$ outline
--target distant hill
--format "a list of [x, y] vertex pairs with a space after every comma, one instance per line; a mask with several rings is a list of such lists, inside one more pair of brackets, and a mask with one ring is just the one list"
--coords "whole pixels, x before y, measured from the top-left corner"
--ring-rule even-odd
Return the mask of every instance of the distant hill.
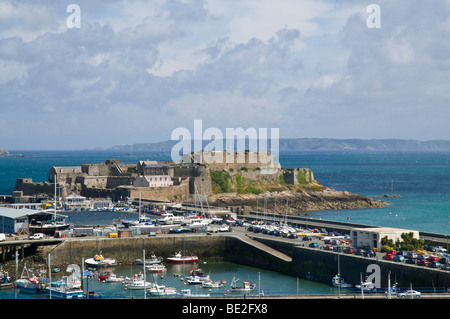
[[6, 150], [0, 148], [0, 157], [9, 156], [9, 152]]
[[[394, 139], [341, 139], [319, 138], [281, 138], [279, 141], [279, 150], [284, 152], [293, 151], [316, 150], [450, 150], [450, 140], [432, 140], [426, 141]], [[114, 151], [141, 152], [170, 152], [175, 144], [180, 141], [168, 141], [149, 143], [145, 143], [126, 145], [115, 145], [107, 150]], [[203, 146], [207, 145], [210, 141], [204, 141]], [[270, 151], [270, 144], [268, 147]]]

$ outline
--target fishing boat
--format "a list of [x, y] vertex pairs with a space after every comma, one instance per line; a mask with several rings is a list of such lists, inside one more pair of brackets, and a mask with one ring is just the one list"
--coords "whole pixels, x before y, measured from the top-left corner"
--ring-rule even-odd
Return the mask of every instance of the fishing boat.
[[167, 287], [163, 285], [159, 285], [155, 284], [152, 286], [151, 286], [149, 290], [148, 290], [151, 295], [176, 295], [177, 293], [177, 292], [176, 288], [171, 287]]
[[20, 278], [15, 281], [16, 286], [21, 292], [30, 293], [44, 293], [48, 283], [48, 278], [45, 278], [42, 273], [38, 276], [34, 275], [24, 264], [24, 267]]
[[166, 272], [166, 267], [162, 264], [152, 264], [150, 265], [146, 265], [145, 268], [149, 271], [153, 273], [159, 273]]
[[85, 298], [84, 293], [82, 289], [76, 285], [75, 287], [69, 278], [70, 277], [64, 276], [60, 281], [52, 282], [50, 286], [46, 288], [47, 293], [53, 298], [69, 299], [78, 298]]
[[235, 278], [234, 276], [232, 282], [230, 286], [230, 291], [233, 292], [248, 292], [252, 291], [255, 287], [255, 285], [254, 284], [250, 284], [250, 282], [242, 282], [242, 286], [237, 286], [237, 282], [240, 280]]
[[108, 258], [104, 258], [101, 254], [95, 255], [93, 258], [89, 258], [85, 260], [85, 263], [90, 267], [108, 267], [117, 266], [117, 263], [115, 259]]
[[194, 255], [188, 256], [182, 256], [181, 252], [177, 253], [174, 256], [167, 258], [167, 261], [171, 263], [194, 263], [198, 262], [198, 257]]
[[[156, 257], [155, 255], [151, 255], [151, 258], [145, 260], [145, 265], [157, 264], [162, 262], [163, 261], [163, 257]], [[136, 264], [139, 265], [143, 265], [144, 263], [142, 259], [136, 259]]]
[[344, 280], [345, 279], [341, 277], [340, 274], [336, 274], [332, 279], [332, 285], [337, 288], [349, 288], [353, 287], [352, 285], [345, 282]]

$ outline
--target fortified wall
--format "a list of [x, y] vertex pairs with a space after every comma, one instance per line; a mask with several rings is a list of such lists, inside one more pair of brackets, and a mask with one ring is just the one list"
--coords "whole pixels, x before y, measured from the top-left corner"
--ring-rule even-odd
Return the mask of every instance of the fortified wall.
[[[136, 164], [124, 164], [115, 159], [108, 159], [104, 163], [94, 164], [84, 164], [80, 166], [54, 167], [50, 169], [48, 182], [40, 183], [35, 183], [30, 179], [18, 179], [14, 191], [22, 192], [22, 196], [33, 196], [40, 194], [54, 195], [54, 184], [56, 180], [58, 187], [58, 195], [62, 197], [75, 193], [90, 198], [108, 197], [115, 201], [137, 198], [136, 194], [141, 194], [142, 199], [167, 200], [174, 201], [191, 199], [196, 195], [208, 196], [213, 194], [210, 174], [210, 170], [225, 170], [232, 175], [238, 174], [248, 180], [277, 180], [283, 174], [286, 183], [293, 184], [312, 181], [314, 177], [310, 169], [281, 169], [280, 164], [274, 161], [274, 157], [269, 153], [246, 152], [203, 152], [184, 155], [182, 163], [148, 161], [141, 161]], [[133, 182], [141, 175], [149, 176], [154, 175], [168, 175], [172, 180], [174, 186], [158, 187], [133, 187]]]

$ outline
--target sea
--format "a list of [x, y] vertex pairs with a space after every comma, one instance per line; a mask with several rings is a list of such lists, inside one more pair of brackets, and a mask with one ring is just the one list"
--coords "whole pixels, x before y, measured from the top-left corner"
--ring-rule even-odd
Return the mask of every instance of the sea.
[[[285, 168], [309, 168], [313, 170], [315, 179], [323, 185], [337, 190], [360, 194], [390, 203], [382, 208], [309, 212], [310, 218], [339, 221], [376, 226], [382, 226], [429, 232], [450, 235], [450, 151], [359, 151], [305, 151], [280, 153], [280, 165]], [[115, 158], [126, 164], [134, 164], [141, 160], [170, 160], [170, 156], [163, 154], [131, 154], [123, 152], [91, 151], [44, 151], [14, 150], [9, 153], [19, 155], [0, 158], [0, 204], [4, 195], [11, 195], [17, 178], [31, 178], [36, 182], [47, 182], [49, 172], [52, 166], [73, 166], [91, 163], [101, 163], [108, 159]], [[212, 277], [230, 282], [235, 275], [242, 280], [258, 281], [266, 294], [287, 294], [328, 293], [334, 290], [331, 286], [255, 268], [232, 264], [217, 262], [203, 265]], [[69, 222], [74, 224], [99, 225], [110, 225], [115, 218], [126, 217], [117, 212], [87, 212], [85, 213], [67, 213]], [[112, 291], [104, 290], [104, 286], [92, 279], [91, 288], [101, 292], [108, 298], [142, 298], [140, 295], [126, 290], [116, 284], [107, 287], [120, 287]], [[179, 278], [169, 275], [177, 271], [169, 268], [165, 279], [160, 278], [166, 286], [174, 286], [179, 290], [186, 288]], [[0, 298], [31, 298], [12, 292], [0, 292]], [[127, 268], [118, 268], [119, 274], [127, 276], [140, 270]], [[379, 197], [382, 195], [398, 195], [394, 197]]]

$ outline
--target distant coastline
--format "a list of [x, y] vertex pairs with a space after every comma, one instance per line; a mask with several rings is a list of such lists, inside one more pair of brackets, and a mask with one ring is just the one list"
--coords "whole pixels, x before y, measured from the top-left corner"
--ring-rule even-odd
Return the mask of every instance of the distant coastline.
[[[392, 139], [342, 139], [320, 138], [279, 138], [279, 151], [285, 152], [306, 151], [316, 151], [336, 150], [349, 151], [354, 150], [358, 151], [383, 150], [450, 150], [450, 140], [430, 140], [426, 141], [414, 140]], [[110, 151], [145, 152], [170, 152], [172, 148], [178, 141], [169, 140], [160, 142], [123, 145], [116, 145], [104, 150]], [[210, 142], [205, 140], [204, 146]]]

